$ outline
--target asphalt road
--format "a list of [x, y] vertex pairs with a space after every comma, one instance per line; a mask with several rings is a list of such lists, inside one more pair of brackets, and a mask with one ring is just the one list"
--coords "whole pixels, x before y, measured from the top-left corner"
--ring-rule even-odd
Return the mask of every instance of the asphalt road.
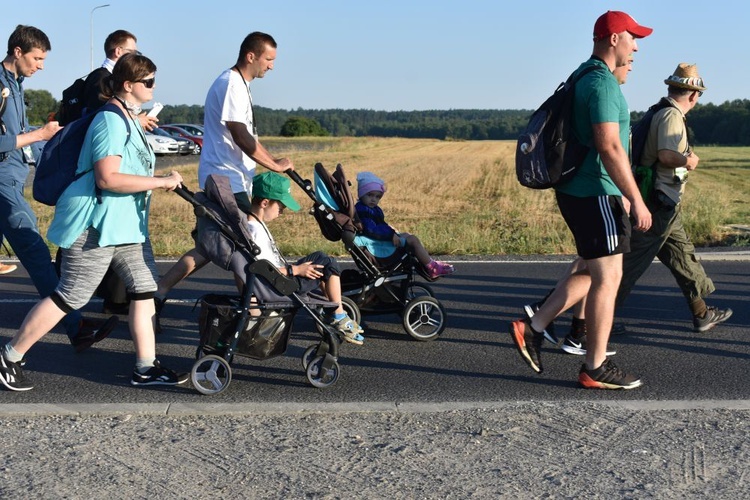
[[[77, 355], [60, 329], [50, 333], [29, 352], [26, 370], [36, 388], [21, 394], [3, 390], [0, 411], [24, 412], [24, 404], [69, 405], [143, 405], [148, 403], [196, 405], [225, 405], [255, 403], [304, 405], [326, 403], [376, 406], [381, 403], [458, 405], [521, 401], [671, 401], [750, 400], [749, 372], [750, 366], [750, 260], [704, 260], [704, 265], [718, 288], [708, 301], [712, 305], [733, 308], [734, 314], [727, 323], [703, 334], [694, 333], [686, 304], [668, 271], [661, 264], [653, 264], [618, 315], [629, 331], [610, 340], [618, 365], [642, 377], [644, 386], [634, 391], [587, 391], [579, 388], [575, 379], [583, 358], [566, 354], [547, 343], [543, 352], [544, 374], [536, 375], [521, 361], [508, 335], [508, 323], [520, 316], [523, 305], [542, 297], [568, 265], [562, 261], [486, 261], [456, 260], [457, 273], [432, 285], [437, 297], [447, 309], [448, 326], [440, 338], [431, 342], [416, 342], [403, 331], [400, 318], [393, 314], [365, 317], [365, 346], [342, 345], [340, 354], [341, 376], [335, 385], [324, 390], [309, 386], [300, 364], [301, 353], [318, 339], [310, 319], [300, 312], [295, 321], [292, 340], [284, 356], [263, 361], [237, 357], [232, 365], [233, 381], [220, 395], [203, 396], [190, 387], [133, 388], [129, 383], [134, 357], [125, 318], [110, 338]], [[205, 293], [232, 293], [233, 287], [229, 274], [209, 265], [175, 289], [163, 313], [164, 333], [157, 337], [159, 357], [165, 365], [189, 372], [198, 340], [196, 299]], [[23, 268], [0, 279], [0, 336], [10, 338], [38, 297]], [[83, 311], [98, 316], [102, 302], [95, 299]], [[568, 332], [568, 315], [558, 321], [558, 333]], [[164, 273], [171, 263], [161, 262], [158, 269]]]

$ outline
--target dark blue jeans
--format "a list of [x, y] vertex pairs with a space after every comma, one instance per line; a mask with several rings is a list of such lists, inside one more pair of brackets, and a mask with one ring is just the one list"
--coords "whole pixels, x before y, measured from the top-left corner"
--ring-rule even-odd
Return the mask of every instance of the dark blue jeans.
[[[52, 262], [49, 250], [37, 227], [37, 218], [23, 195], [24, 185], [12, 180], [0, 180], [0, 231], [28, 273], [40, 296], [44, 298], [52, 294], [57, 286], [59, 279]], [[74, 311], [69, 314], [61, 321], [69, 337], [73, 337], [78, 334], [81, 317], [80, 312]]]

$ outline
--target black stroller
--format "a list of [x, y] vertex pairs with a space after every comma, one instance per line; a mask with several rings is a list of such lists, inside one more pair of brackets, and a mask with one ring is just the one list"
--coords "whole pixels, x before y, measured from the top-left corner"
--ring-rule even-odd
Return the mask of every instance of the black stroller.
[[232, 378], [231, 364], [235, 355], [261, 360], [285, 354], [294, 318], [298, 310], [303, 309], [312, 317], [321, 336], [320, 342], [308, 348], [303, 355], [302, 362], [309, 384], [319, 388], [329, 387], [337, 381], [340, 369], [338, 361], [339, 333], [322, 319], [323, 312], [338, 305], [312, 293], [299, 295], [297, 281], [281, 274], [271, 262], [254, 258], [260, 251], [250, 237], [246, 217], [237, 206], [227, 177], [212, 175], [207, 178], [204, 192], [195, 194], [182, 187], [175, 191], [193, 206], [197, 219], [197, 247], [217, 265], [225, 269], [236, 268], [239, 261], [245, 268], [245, 287], [241, 297], [209, 294], [201, 297], [200, 328], [201, 337], [191, 375], [193, 386], [203, 394], [216, 394], [226, 389]]
[[[405, 331], [416, 340], [425, 341], [436, 339], [445, 329], [446, 311], [428, 284], [415, 281], [418, 274], [428, 281], [432, 281], [414, 256], [405, 252], [397, 252], [384, 267], [360, 243], [358, 232], [361, 228], [355, 209], [355, 202], [349, 189], [349, 184], [340, 163], [330, 176], [321, 163], [317, 163], [314, 168], [315, 188], [309, 180], [304, 180], [295, 172], [289, 172], [290, 177], [302, 188], [315, 203], [311, 210], [317, 221], [324, 237], [331, 241], [341, 240], [358, 269], [347, 269], [342, 272], [341, 279], [344, 298], [350, 302], [343, 304], [352, 318], [359, 323], [362, 315], [395, 313], [401, 316]], [[349, 306], [352, 301], [356, 308]]]

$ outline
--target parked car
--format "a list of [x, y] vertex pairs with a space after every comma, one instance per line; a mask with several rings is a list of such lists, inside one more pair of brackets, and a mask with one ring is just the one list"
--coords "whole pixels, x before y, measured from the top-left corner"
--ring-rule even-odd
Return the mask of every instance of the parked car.
[[173, 154], [178, 154], [179, 146], [176, 140], [172, 137], [167, 137], [149, 132], [146, 133], [146, 139], [156, 155]]
[[[203, 146], [203, 133], [196, 134], [197, 126], [190, 126], [188, 125], [184, 126], [169, 124], [165, 125], [160, 125], [159, 128], [165, 131], [174, 137], [178, 137], [191, 140], [197, 145], [196, 151], [193, 152], [198, 155], [201, 151]], [[190, 129], [184, 127], [190, 127]]]
[[167, 131], [161, 129], [161, 128], [157, 128], [152, 131], [152, 133], [161, 137], [165, 137], [173, 139], [178, 143], [178, 153], [182, 155], [193, 154], [195, 153], [196, 143], [191, 140], [179, 137], [180, 136], [175, 137]]
[[193, 135], [202, 137], [204, 134], [204, 127], [201, 125], [195, 124], [174, 123], [168, 124], [168, 126], [177, 127], [182, 129], [188, 133]]

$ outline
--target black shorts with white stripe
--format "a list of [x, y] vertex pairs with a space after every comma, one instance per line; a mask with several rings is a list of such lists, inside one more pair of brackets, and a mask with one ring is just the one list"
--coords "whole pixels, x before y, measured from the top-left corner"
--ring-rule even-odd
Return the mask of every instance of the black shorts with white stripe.
[[631, 225], [620, 196], [606, 195], [590, 197], [578, 197], [559, 192], [555, 192], [559, 209], [574, 237], [578, 255], [584, 259], [589, 260], [617, 254], [630, 252]]

